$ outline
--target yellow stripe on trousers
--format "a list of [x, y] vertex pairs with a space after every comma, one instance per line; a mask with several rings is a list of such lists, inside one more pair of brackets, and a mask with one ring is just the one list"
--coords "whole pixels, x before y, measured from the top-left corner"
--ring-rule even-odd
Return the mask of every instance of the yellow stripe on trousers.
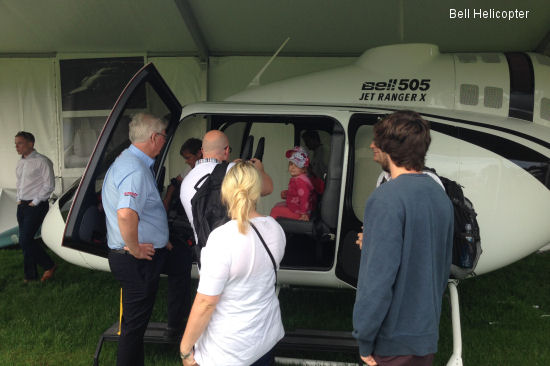
[[122, 287], [120, 290], [120, 308], [119, 321], [119, 325], [117, 335], [119, 335], [120, 337], [121, 331], [121, 324], [123, 312], [122, 292]]

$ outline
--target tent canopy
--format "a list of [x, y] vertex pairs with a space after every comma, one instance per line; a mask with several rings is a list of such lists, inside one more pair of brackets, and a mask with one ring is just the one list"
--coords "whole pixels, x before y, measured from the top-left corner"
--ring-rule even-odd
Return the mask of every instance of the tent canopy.
[[[116, 53], [147, 52], [153, 55], [197, 56], [204, 62], [209, 56], [248, 55], [271, 55], [288, 36], [291, 40], [280, 55], [287, 56], [357, 56], [365, 50], [380, 45], [417, 42], [437, 44], [443, 52], [486, 51], [550, 51], [550, 2], [537, 0], [518, 1], [514, 0], [463, 0], [459, 2], [447, 0], [396, 0], [378, 1], [356, 0], [230, 0], [42, 0], [1, 0], [0, 5], [0, 56], [61, 53]], [[475, 10], [489, 10], [524, 11], [524, 19], [473, 19]], [[457, 11], [470, 10], [470, 19], [450, 19], [453, 8]]]

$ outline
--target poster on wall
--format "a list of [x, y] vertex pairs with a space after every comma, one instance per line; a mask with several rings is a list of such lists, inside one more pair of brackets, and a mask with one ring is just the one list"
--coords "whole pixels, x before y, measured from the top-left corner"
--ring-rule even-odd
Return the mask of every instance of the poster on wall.
[[[111, 110], [115, 102], [125, 86], [136, 72], [144, 65], [143, 57], [122, 57], [120, 58], [69, 59], [60, 60], [60, 69], [62, 104], [62, 111], [101, 110]], [[135, 105], [130, 107], [144, 108], [146, 103], [145, 91], [143, 89], [141, 97], [135, 99]]]
[[[65, 169], [76, 169], [75, 174], [80, 175], [93, 151], [96, 142], [107, 117], [124, 88], [136, 72], [144, 66], [144, 57], [121, 57], [117, 58], [65, 59], [59, 60], [60, 72], [61, 100], [63, 135], [63, 165]], [[146, 92], [145, 88], [138, 90], [128, 107], [135, 109], [143, 109], [147, 108]]]

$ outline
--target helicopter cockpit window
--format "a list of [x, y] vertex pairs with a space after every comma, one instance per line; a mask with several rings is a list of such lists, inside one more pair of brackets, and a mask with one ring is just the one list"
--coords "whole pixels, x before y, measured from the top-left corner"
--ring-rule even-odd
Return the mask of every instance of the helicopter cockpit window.
[[257, 208], [259, 213], [263, 215], [269, 215], [271, 208], [276, 203], [281, 200], [280, 193], [288, 183], [288, 163], [285, 157], [285, 151], [294, 146], [294, 127], [290, 124], [265, 122], [261, 121], [239, 121], [226, 124], [221, 128], [228, 137], [232, 151], [230, 155], [231, 160], [240, 158], [247, 138], [253, 135], [252, 150], [252, 158], [257, 150], [260, 138], [264, 136], [264, 154], [262, 158], [262, 162], [266, 171], [272, 177], [274, 189], [273, 193], [262, 198], [259, 203]]
[[[301, 146], [308, 152], [326, 189], [324, 193], [318, 195], [315, 207], [308, 222], [284, 218], [277, 219], [285, 231], [287, 238], [286, 253], [281, 265], [286, 268], [330, 269], [334, 260], [335, 252], [334, 239], [336, 231], [344, 142], [343, 130], [339, 124], [327, 117], [285, 116], [271, 116], [216, 116], [213, 120], [212, 128], [221, 128], [229, 138], [232, 149], [232, 158], [240, 157], [248, 141], [253, 140], [250, 156], [254, 156], [261, 138], [265, 139], [263, 157], [262, 161], [266, 172], [272, 177], [274, 189], [273, 193], [260, 199], [257, 210], [264, 215], [269, 215], [273, 207], [284, 200], [281, 196], [281, 191], [288, 189], [290, 177], [285, 152], [296, 146]], [[315, 174], [312, 169], [307, 174]]]
[[[172, 178], [180, 176], [183, 178], [189, 172], [191, 168], [185, 161], [181, 153], [181, 148], [186, 141], [191, 138], [201, 140], [206, 132], [208, 122], [206, 117], [202, 116], [189, 116], [180, 122], [172, 138], [170, 146], [166, 154], [166, 158], [164, 161], [164, 165], [166, 168], [164, 183], [165, 188], [170, 184]], [[166, 195], [166, 189], [162, 192]]]

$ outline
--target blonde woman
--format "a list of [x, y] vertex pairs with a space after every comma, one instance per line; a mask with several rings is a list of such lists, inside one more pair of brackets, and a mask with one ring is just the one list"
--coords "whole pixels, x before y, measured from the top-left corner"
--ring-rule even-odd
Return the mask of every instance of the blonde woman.
[[275, 292], [276, 272], [283, 256], [286, 242], [283, 229], [273, 218], [260, 215], [255, 209], [261, 192], [261, 177], [254, 165], [248, 162], [239, 162], [228, 171], [222, 184], [222, 200], [228, 208], [228, 213], [232, 220], [212, 231], [201, 255], [202, 265], [197, 293], [180, 346], [180, 354], [184, 366], [197, 365], [270, 365], [273, 361], [272, 349], [284, 334], [278, 299]]

